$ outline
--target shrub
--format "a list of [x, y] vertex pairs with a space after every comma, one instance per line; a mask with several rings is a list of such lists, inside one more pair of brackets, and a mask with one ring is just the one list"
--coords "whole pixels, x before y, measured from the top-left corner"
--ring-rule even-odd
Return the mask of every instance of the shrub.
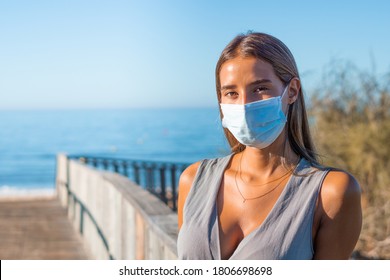
[[324, 164], [344, 169], [354, 175], [360, 183], [363, 193], [363, 228], [356, 250], [362, 255], [368, 258], [383, 258], [390, 259], [390, 73], [382, 76], [377, 75], [374, 70], [370, 71], [362, 71], [350, 62], [340, 61], [334, 61], [329, 64], [323, 78], [322, 83], [312, 92], [309, 104], [309, 115], [313, 123], [313, 132], [318, 151]]

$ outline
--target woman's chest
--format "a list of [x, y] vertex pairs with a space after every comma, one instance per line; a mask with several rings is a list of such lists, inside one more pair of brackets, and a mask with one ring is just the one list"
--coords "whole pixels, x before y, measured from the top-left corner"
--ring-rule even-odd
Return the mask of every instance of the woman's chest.
[[235, 187], [236, 186], [223, 183], [218, 192], [216, 206], [217, 210], [218, 236], [221, 258], [224, 259], [228, 259], [232, 255], [243, 240], [260, 228], [270, 215], [277, 203], [285, 186], [281, 186], [278, 190], [263, 196], [254, 198], [250, 197], [244, 201]]

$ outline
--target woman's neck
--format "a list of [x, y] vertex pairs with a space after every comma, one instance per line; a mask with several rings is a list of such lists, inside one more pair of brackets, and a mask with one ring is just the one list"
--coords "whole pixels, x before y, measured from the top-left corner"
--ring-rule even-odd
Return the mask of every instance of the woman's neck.
[[252, 178], [251, 173], [255, 177], [261, 170], [261, 177], [266, 178], [272, 177], [275, 171], [289, 170], [297, 164], [299, 160], [299, 156], [293, 152], [290, 146], [285, 137], [278, 137], [274, 143], [268, 147], [263, 149], [260, 149], [252, 147], [246, 147], [241, 156], [240, 162], [241, 166], [241, 170], [248, 174]]

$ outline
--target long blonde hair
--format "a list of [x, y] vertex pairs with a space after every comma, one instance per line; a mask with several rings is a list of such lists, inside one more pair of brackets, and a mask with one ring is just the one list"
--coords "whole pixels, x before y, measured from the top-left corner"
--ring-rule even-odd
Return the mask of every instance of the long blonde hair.
[[[216, 66], [216, 90], [219, 103], [221, 103], [220, 72], [222, 66], [225, 62], [238, 56], [245, 57], [254, 57], [270, 63], [279, 79], [286, 85], [295, 77], [299, 79], [299, 73], [293, 55], [284, 43], [272, 36], [264, 33], [247, 33], [249, 34], [236, 36], [225, 48], [222, 52]], [[312, 163], [313, 165], [320, 166], [311, 135], [306, 110], [302, 88], [300, 88], [297, 100], [289, 106], [287, 121], [287, 135], [291, 148], [296, 154]], [[224, 128], [225, 135], [233, 153], [239, 152], [245, 150], [245, 145], [238, 142], [228, 129]], [[220, 116], [223, 117], [220, 109]]]

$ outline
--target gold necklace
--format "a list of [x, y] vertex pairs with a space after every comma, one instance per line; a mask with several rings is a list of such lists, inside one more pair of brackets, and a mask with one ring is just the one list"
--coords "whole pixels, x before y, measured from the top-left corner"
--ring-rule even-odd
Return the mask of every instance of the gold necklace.
[[238, 171], [240, 175], [239, 176], [241, 181], [246, 185], [250, 186], [254, 186], [259, 187], [264, 186], [277, 181], [288, 175], [293, 169], [293, 168], [289, 170], [284, 174], [282, 176], [265, 183], [258, 185], [251, 185], [245, 181], [242, 177], [241, 166], [242, 161], [243, 153], [242, 153], [240, 158]]
[[[244, 203], [248, 200], [252, 200], [257, 199], [261, 197], [265, 196], [273, 191], [280, 186], [280, 185], [284, 180], [284, 179], [279, 182], [275, 187], [264, 193], [259, 196], [254, 197], [250, 198], [245, 198], [240, 189], [238, 185], [237, 179], [237, 175], [240, 170], [241, 172], [241, 165], [242, 153], [240, 160], [239, 168], [237, 170], [235, 174], [235, 181], [236, 187], [239, 193], [243, 200], [243, 204]], [[269, 183], [274, 182], [283, 178], [293, 170], [289, 170], [287, 173], [280, 177], [264, 184], [257, 186], [261, 186], [269, 184]], [[244, 180], [243, 182], [245, 183]]]
[[258, 196], [250, 198], [245, 198], [241, 192], [237, 183], [236, 176], [235, 177], [235, 181], [237, 189], [240, 194], [243, 200], [243, 204], [244, 203], [248, 200], [252, 200], [257, 199], [261, 197], [265, 196], [273, 191], [278, 187], [279, 187], [279, 186], [283, 180], [282, 180], [273, 188], [267, 192]]

